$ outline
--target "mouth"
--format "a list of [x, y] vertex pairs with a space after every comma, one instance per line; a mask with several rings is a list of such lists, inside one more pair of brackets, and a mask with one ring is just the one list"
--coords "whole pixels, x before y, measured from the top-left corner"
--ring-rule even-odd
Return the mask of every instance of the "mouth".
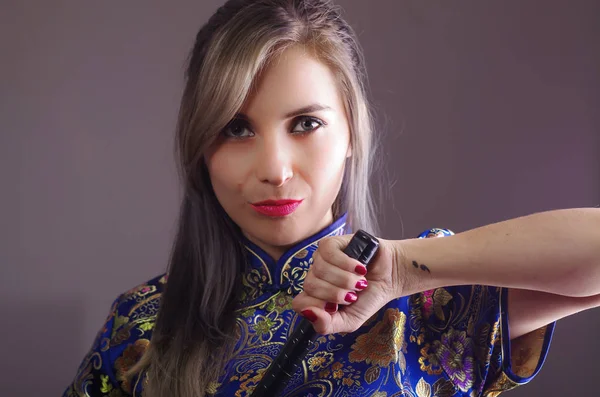
[[254, 210], [263, 215], [271, 217], [282, 217], [287, 216], [291, 214], [296, 210], [303, 200], [288, 199], [282, 199], [280, 200], [268, 200], [252, 203], [250, 204]]

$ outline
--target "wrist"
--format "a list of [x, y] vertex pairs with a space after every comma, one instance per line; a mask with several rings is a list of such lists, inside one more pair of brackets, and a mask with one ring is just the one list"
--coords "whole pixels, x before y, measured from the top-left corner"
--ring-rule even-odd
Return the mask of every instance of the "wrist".
[[436, 284], [435, 279], [431, 270], [426, 264], [420, 262], [417, 258], [420, 258], [419, 253], [422, 249], [423, 239], [407, 239], [393, 241], [394, 251], [394, 259], [393, 263], [395, 276], [397, 281], [396, 283], [398, 287], [396, 293], [398, 297], [412, 295], [424, 291], [436, 288]]
[[396, 297], [400, 297], [412, 295], [418, 291], [419, 279], [415, 273], [411, 271], [409, 267], [410, 263], [408, 250], [409, 240], [397, 240], [393, 241], [393, 271], [396, 288], [395, 293]]

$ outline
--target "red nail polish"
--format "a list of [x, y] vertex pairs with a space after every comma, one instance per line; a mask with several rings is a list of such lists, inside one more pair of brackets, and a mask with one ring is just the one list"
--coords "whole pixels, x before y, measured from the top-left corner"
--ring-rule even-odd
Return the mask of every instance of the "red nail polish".
[[360, 275], [363, 276], [367, 274], [367, 268], [365, 266], [361, 265], [357, 265], [355, 268], [355, 272]]
[[355, 288], [359, 290], [364, 290], [368, 285], [367, 280], [360, 280], [356, 283]]
[[311, 322], [315, 322], [317, 319], [317, 317], [315, 313], [311, 310], [305, 310], [301, 312], [302, 315]]
[[327, 302], [325, 306], [325, 310], [330, 313], [333, 313], [337, 311], [337, 303]]
[[355, 302], [358, 298], [356, 294], [357, 293], [352, 292], [348, 292], [345, 297], [345, 301], [350, 303]]

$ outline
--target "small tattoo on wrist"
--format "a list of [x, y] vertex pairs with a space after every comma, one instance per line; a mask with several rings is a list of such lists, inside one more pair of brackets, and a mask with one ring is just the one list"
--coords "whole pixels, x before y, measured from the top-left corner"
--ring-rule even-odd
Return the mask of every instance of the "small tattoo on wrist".
[[431, 272], [429, 268], [425, 265], [423, 264], [419, 265], [416, 261], [412, 261], [413, 268], [414, 267], [418, 269], [421, 269], [422, 271], [426, 271], [431, 274]]

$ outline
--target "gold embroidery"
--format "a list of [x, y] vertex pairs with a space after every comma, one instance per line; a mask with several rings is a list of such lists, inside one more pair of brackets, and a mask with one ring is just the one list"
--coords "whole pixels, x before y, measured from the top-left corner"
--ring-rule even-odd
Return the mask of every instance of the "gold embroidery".
[[207, 394], [213, 395], [217, 393], [218, 389], [221, 385], [220, 383], [216, 382], [211, 382], [208, 387], [207, 390]]
[[431, 397], [431, 385], [430, 385], [425, 381], [423, 377], [421, 377], [415, 389], [417, 396], [418, 397]]
[[295, 255], [294, 256], [298, 259], [304, 259], [309, 253], [310, 252], [306, 249], [303, 249], [300, 251]]
[[373, 365], [365, 372], [365, 376], [364, 377], [367, 384], [371, 384], [379, 378], [381, 371], [381, 367], [374, 365]]
[[405, 329], [406, 315], [397, 309], [388, 308], [385, 312], [382, 320], [375, 325], [365, 334], [360, 335], [352, 346], [349, 355], [350, 362], [360, 362], [364, 361], [368, 364], [375, 364], [381, 367], [387, 367], [392, 362], [396, 363], [399, 362], [399, 356], [404, 354], [401, 349], [405, 349], [404, 333]]
[[519, 337], [511, 341], [511, 359], [513, 372], [518, 376], [524, 378], [530, 377], [536, 370], [541, 354], [547, 328], [546, 326]]
[[307, 271], [312, 263], [312, 257], [307, 261], [299, 261], [300, 263], [292, 269], [291, 263], [293, 259], [303, 259], [316, 250], [320, 241], [327, 237], [342, 235], [344, 231], [345, 224], [342, 225], [330, 233], [317, 240], [312, 242], [301, 248], [288, 258], [282, 267], [280, 279], [281, 284], [288, 282], [292, 285], [287, 293], [300, 292], [303, 281], [306, 275], [306, 272], [302, 273], [297, 270], [294, 273], [294, 269], [302, 268]]
[[321, 369], [330, 365], [333, 361], [333, 354], [328, 352], [320, 351], [315, 353], [312, 357], [308, 359], [309, 369], [313, 372], [319, 371]]
[[[262, 368], [257, 370], [255, 375], [251, 377], [248, 376], [244, 377], [245, 381], [240, 384], [240, 389], [236, 390], [235, 397], [242, 397], [242, 393], [245, 392], [243, 396], [251, 395], [251, 393], [258, 384], [262, 378], [267, 368]], [[244, 380], [241, 377], [240, 380]]]
[[437, 288], [433, 294], [433, 306], [434, 312], [437, 318], [443, 321], [447, 320], [446, 319], [444, 314], [443, 307], [448, 304], [449, 301], [452, 300], [452, 295], [449, 294], [446, 289], [442, 288]]
[[126, 347], [121, 356], [117, 358], [114, 365], [116, 372], [117, 378], [122, 381], [122, 388], [126, 393], [131, 393], [131, 386], [128, 379], [124, 378], [125, 372], [135, 365], [146, 351], [150, 343], [149, 339], [138, 339], [132, 344]]
[[[501, 327], [497, 309], [499, 290], [492, 287], [471, 286], [441, 288], [395, 302], [393, 310], [386, 308], [372, 316], [355, 334], [324, 335], [317, 338], [302, 365], [290, 381], [287, 396], [308, 395], [330, 397], [335, 393], [342, 395], [366, 395], [380, 397], [407, 395], [415, 397], [448, 397], [456, 395], [459, 389], [467, 396], [479, 395], [473, 390], [481, 390], [481, 382], [487, 380], [484, 395], [492, 397], [517, 385], [502, 372], [500, 341]], [[312, 262], [312, 254], [317, 247], [314, 242], [296, 252], [284, 265], [285, 274], [270, 273], [265, 262], [256, 254], [244, 287], [249, 296], [257, 298], [250, 306], [243, 301], [235, 312], [238, 339], [228, 373], [209, 387], [208, 395], [218, 393], [220, 388], [241, 397], [251, 393], [272, 360], [302, 317], [291, 310], [293, 294], [298, 291]], [[155, 280], [133, 289], [122, 297], [101, 333], [93, 355], [89, 355], [79, 372], [78, 387], [89, 392], [102, 389], [103, 396], [115, 397], [131, 387], [123, 381], [119, 387], [99, 372], [111, 363], [102, 363], [104, 357], [113, 359], [121, 349], [126, 348], [112, 366], [119, 377], [137, 361], [145, 349], [156, 319], [156, 310], [160, 301], [160, 286]], [[534, 370], [540, 355], [545, 333], [545, 328], [538, 333], [512, 341], [512, 358], [514, 372], [525, 377]], [[409, 321], [410, 338], [416, 357], [407, 357], [406, 321]], [[276, 292], [270, 277], [276, 282], [280, 277], [286, 288]], [[414, 369], [406, 377], [407, 358]], [[125, 341], [130, 345], [112, 350], [116, 345]], [[490, 363], [486, 380], [482, 375]], [[76, 392], [74, 386], [66, 395]], [[158, 283], [167, 281], [164, 275]], [[424, 372], [420, 373], [416, 361]], [[114, 338], [109, 345], [109, 335]], [[496, 350], [490, 349], [496, 342]], [[332, 235], [343, 230], [338, 228]]]
[[443, 370], [437, 356], [428, 352], [431, 346], [429, 343], [426, 343], [423, 348], [420, 349], [421, 356], [418, 361], [419, 362], [421, 371], [426, 371], [428, 375], [440, 375], [443, 371]]
[[483, 393], [483, 397], [495, 397], [499, 396], [502, 392], [506, 391], [511, 390], [519, 386], [520, 385], [509, 379], [505, 373], [501, 372], [497, 379], [487, 386]]

